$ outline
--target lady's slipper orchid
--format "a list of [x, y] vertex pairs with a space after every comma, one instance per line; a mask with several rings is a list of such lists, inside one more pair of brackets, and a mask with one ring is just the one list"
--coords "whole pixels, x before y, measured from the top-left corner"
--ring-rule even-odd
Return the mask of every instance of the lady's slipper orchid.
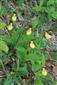
[[12, 17], [12, 20], [14, 23], [17, 19], [17, 17], [15, 13], [14, 13]]
[[29, 28], [26, 32], [27, 35], [31, 35], [32, 31], [32, 28]]
[[47, 74], [47, 72], [45, 68], [43, 68], [42, 73], [43, 76], [46, 76]]
[[35, 45], [33, 41], [30, 42], [30, 47], [33, 48], [35, 48]]
[[7, 28], [10, 32], [13, 28], [13, 24], [11, 22], [7, 27]]
[[45, 33], [45, 37], [48, 41], [49, 40], [53, 37], [51, 35], [46, 32]]

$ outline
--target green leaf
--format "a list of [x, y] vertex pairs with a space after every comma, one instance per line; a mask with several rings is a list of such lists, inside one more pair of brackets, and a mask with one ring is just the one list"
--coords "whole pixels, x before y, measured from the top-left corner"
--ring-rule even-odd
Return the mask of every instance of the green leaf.
[[18, 85], [21, 85], [19, 82]]
[[32, 21], [32, 27], [34, 28], [38, 25], [39, 21], [39, 17], [38, 17], [33, 20]]
[[24, 0], [17, 0], [18, 4], [21, 5], [24, 3]]
[[40, 79], [41, 74], [42, 73], [38, 72], [35, 74], [36, 80], [35, 81], [35, 85], [44, 85], [41, 78]]
[[33, 9], [35, 9], [33, 10], [37, 12], [41, 11], [41, 6], [36, 5]]
[[44, 4], [45, 0], [40, 0], [40, 6], [42, 6]]
[[0, 23], [0, 30], [5, 28], [6, 24], [1, 22]]
[[3, 41], [0, 41], [0, 50], [5, 51], [3, 52], [8, 53], [9, 48], [8, 48], [7, 44]]
[[56, 0], [48, 0], [48, 4], [47, 2], [48, 5], [53, 5]]
[[14, 82], [12, 78], [10, 77], [5, 80], [4, 85], [14, 85]]
[[12, 42], [13, 42], [11, 38], [13, 38], [9, 35], [0, 35], [0, 42], [1, 40], [6, 42], [12, 44]]
[[57, 19], [57, 11], [55, 11], [51, 14], [54, 19]]
[[32, 60], [32, 68], [34, 72], [35, 72], [42, 68], [42, 66], [38, 63], [34, 63]]
[[12, 81], [11, 80], [7, 80], [7, 78], [4, 83], [4, 85], [10, 85]]
[[3, 54], [1, 50], [0, 51], [0, 59], [3, 55]]
[[23, 53], [27, 50], [23, 47], [20, 46], [16, 48], [19, 52]]
[[12, 42], [11, 40], [12, 44], [17, 45], [17, 43], [20, 37], [21, 33], [23, 33], [23, 29], [22, 28], [18, 28], [17, 30], [12, 32], [10, 37], [11, 37]]
[[6, 15], [7, 13], [7, 11], [5, 7], [3, 6], [1, 6], [0, 9], [0, 16]]
[[51, 16], [53, 18], [57, 19], [57, 10], [56, 12], [54, 7], [48, 7], [47, 6], [46, 11], [50, 17]]
[[44, 85], [42, 81], [41, 80], [37, 80], [35, 83], [35, 85]]
[[25, 66], [23, 67], [19, 67], [19, 72], [21, 76], [26, 75], [28, 72], [27, 68]]

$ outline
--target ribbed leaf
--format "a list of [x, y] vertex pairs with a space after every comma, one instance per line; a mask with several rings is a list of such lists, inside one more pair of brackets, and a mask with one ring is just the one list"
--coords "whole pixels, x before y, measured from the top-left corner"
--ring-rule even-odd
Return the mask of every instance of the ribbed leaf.
[[0, 23], [0, 30], [5, 28], [6, 24], [4, 23]]
[[0, 50], [5, 51], [3, 52], [8, 53], [9, 48], [8, 48], [7, 44], [3, 41], [0, 41]]

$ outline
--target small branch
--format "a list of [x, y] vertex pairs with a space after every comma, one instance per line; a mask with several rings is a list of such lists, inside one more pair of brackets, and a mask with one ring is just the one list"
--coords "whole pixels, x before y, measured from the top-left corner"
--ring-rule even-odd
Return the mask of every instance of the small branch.
[[26, 85], [25, 82], [25, 78], [24, 80], [23, 78], [22, 83], [21, 85]]

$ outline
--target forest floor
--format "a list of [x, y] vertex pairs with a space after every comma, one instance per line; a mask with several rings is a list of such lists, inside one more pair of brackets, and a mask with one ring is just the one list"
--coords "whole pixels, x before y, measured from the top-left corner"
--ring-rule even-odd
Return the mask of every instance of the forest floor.
[[[31, 26], [31, 22], [30, 24], [31, 20], [32, 19], [38, 16], [37, 15], [37, 14], [32, 13], [31, 6], [33, 7], [36, 3], [37, 5], [37, 0], [32, 0], [32, 3], [29, 4], [29, 1], [31, 0], [25, 0], [25, 2], [22, 7], [17, 5], [17, 2], [14, 0], [8, 0], [10, 1], [4, 0], [5, 1], [1, 0], [0, 1], [0, 22], [4, 22], [4, 23], [8, 24], [12, 21], [10, 19], [14, 12], [15, 13], [17, 14], [17, 21], [14, 25], [15, 28], [22, 27], [27, 28]], [[44, 29], [49, 32], [51, 32], [53, 37], [52, 38], [49, 42], [48, 40], [48, 44], [47, 51], [49, 55], [49, 60], [46, 62], [48, 67], [48, 71], [50, 72], [51, 71], [52, 72], [55, 79], [57, 82], [57, 46], [56, 48], [57, 44], [57, 19], [56, 21], [52, 21], [48, 22], [44, 25]], [[0, 34], [4, 34], [2, 35], [7, 34], [9, 33], [7, 29], [6, 28], [2, 30], [0, 30]]]

